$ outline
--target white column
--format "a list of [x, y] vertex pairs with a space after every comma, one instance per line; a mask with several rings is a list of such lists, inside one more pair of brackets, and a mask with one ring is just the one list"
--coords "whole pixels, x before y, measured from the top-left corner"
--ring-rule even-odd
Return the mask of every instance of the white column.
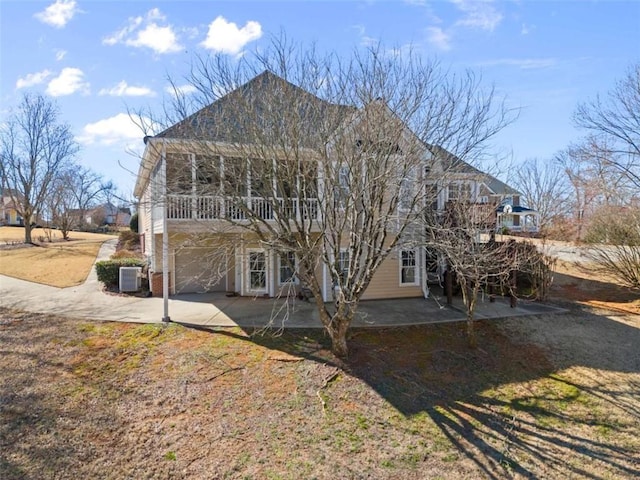
[[163, 315], [162, 322], [171, 322], [168, 309], [169, 285], [169, 240], [167, 216], [167, 182], [166, 173], [167, 169], [166, 154], [166, 148], [163, 140], [162, 157], [162, 166], [161, 173], [163, 181], [161, 186], [163, 202], [162, 214], [163, 236], [162, 240], [163, 262]]

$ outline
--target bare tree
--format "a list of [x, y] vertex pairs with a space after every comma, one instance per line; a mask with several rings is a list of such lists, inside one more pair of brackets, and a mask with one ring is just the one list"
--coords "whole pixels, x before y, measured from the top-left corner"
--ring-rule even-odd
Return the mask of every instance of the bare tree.
[[607, 276], [615, 278], [622, 284], [628, 287], [640, 290], [640, 208], [636, 207], [607, 206], [599, 210], [594, 216], [588, 228], [585, 240], [590, 244], [586, 254], [594, 262], [596, 271]]
[[579, 105], [574, 115], [574, 119], [577, 125], [591, 131], [597, 135], [605, 135], [611, 139], [612, 148], [616, 155], [611, 164], [625, 174], [636, 186], [640, 188], [640, 62], [630, 67], [627, 73], [604, 98], [597, 96], [595, 99]]
[[522, 193], [524, 202], [526, 206], [538, 211], [538, 225], [541, 231], [545, 232], [551, 224], [567, 215], [568, 211], [569, 185], [564, 171], [556, 162], [544, 161], [534, 158], [527, 160], [513, 169], [513, 178], [514, 186]]
[[[456, 197], [448, 200], [444, 212], [434, 215], [425, 215], [425, 246], [430, 250], [438, 253], [446, 262], [448, 274], [455, 274], [455, 280], [461, 289], [467, 317], [467, 333], [470, 347], [475, 347], [477, 343], [474, 326], [475, 314], [479, 294], [484, 291], [491, 293], [513, 293], [511, 287], [511, 278], [515, 273], [523, 259], [518, 258], [517, 251], [513, 246], [516, 242], [497, 242], [493, 233], [495, 226], [495, 213], [493, 204], [477, 204], [473, 191], [457, 192]], [[453, 281], [447, 281], [449, 289]]]
[[58, 123], [59, 112], [56, 106], [42, 96], [26, 94], [18, 108], [0, 128], [0, 177], [25, 225], [25, 243], [32, 243], [31, 232], [32, 224], [42, 208], [56, 175], [61, 171], [77, 152], [78, 148], [68, 125]]
[[[225, 222], [201, 222], [209, 233], [229, 234], [224, 249], [244, 232], [252, 234], [258, 244], [279, 255], [283, 262], [309, 291], [338, 356], [347, 356], [347, 331], [356, 314], [360, 300], [379, 267], [393, 252], [423, 244], [423, 210], [433, 203], [432, 191], [424, 188], [425, 170], [438, 171], [442, 180], [449, 172], [440, 166], [434, 144], [472, 162], [486, 154], [486, 143], [514, 117], [497, 99], [493, 90], [483, 88], [480, 78], [469, 72], [455, 77], [433, 61], [424, 62], [411, 52], [401, 56], [387, 55], [382, 47], [355, 52], [348, 60], [320, 56], [312, 49], [303, 49], [275, 39], [271, 48], [235, 62], [221, 56], [197, 59], [187, 81], [195, 87], [198, 111], [184, 118], [197, 107], [178, 95], [174, 109], [166, 108], [167, 130], [148, 142], [147, 148], [161, 148], [163, 138], [180, 143], [196, 155], [167, 154], [167, 190], [176, 194], [165, 199], [169, 213], [187, 211], [190, 218], [221, 219]], [[249, 282], [263, 282], [259, 265], [265, 259], [256, 254], [247, 260], [257, 266]], [[333, 286], [331, 302], [326, 304], [322, 288], [328, 282]], [[178, 193], [196, 193], [203, 199], [198, 205]]]
[[115, 185], [110, 181], [105, 181], [103, 177], [89, 168], [81, 166], [76, 166], [72, 175], [67, 175], [68, 185], [70, 191], [73, 197], [77, 211], [78, 223], [74, 224], [75, 227], [80, 227], [86, 216], [87, 211], [102, 200], [111, 198], [115, 189]]
[[49, 192], [44, 203], [45, 213], [48, 218], [47, 222], [48, 226], [57, 228], [62, 235], [64, 240], [68, 240], [70, 232], [78, 222], [78, 213], [76, 208], [76, 203], [71, 187], [73, 180], [73, 168], [60, 173], [53, 181], [49, 188]]
[[606, 137], [589, 136], [580, 143], [572, 145], [557, 155], [555, 160], [563, 170], [568, 179], [572, 192], [569, 203], [572, 208], [577, 240], [581, 240], [584, 234], [584, 230], [590, 219], [599, 208], [614, 205], [624, 205], [630, 202], [636, 190], [633, 186], [627, 175], [616, 166], [616, 154]]

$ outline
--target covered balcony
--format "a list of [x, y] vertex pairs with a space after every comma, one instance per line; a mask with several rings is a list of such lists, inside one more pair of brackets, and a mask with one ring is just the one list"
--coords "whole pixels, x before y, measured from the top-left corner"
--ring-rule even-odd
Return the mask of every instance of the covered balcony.
[[294, 220], [318, 220], [319, 216], [318, 199], [278, 198], [242, 197], [198, 196], [183, 194], [168, 194], [166, 204], [168, 220], [218, 220], [239, 221], [254, 218], [270, 221], [283, 219]]

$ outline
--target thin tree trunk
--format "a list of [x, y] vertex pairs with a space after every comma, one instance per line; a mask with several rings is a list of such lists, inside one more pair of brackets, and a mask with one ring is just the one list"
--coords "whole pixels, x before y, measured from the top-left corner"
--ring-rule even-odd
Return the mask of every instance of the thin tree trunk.
[[470, 348], [477, 348], [477, 340], [474, 322], [474, 315], [477, 296], [477, 287], [471, 287], [467, 286], [465, 281], [465, 285], [462, 285], [463, 297], [466, 307], [467, 329], [468, 343]]

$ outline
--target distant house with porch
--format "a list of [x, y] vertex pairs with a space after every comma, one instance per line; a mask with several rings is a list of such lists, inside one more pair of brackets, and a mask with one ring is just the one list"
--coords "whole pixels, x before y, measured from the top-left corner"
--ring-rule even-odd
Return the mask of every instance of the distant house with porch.
[[14, 200], [15, 198], [19, 198], [19, 194], [17, 192], [13, 193], [8, 189], [0, 189], [1, 196], [0, 201], [0, 225], [17, 226], [24, 226], [24, 220], [18, 212]]

